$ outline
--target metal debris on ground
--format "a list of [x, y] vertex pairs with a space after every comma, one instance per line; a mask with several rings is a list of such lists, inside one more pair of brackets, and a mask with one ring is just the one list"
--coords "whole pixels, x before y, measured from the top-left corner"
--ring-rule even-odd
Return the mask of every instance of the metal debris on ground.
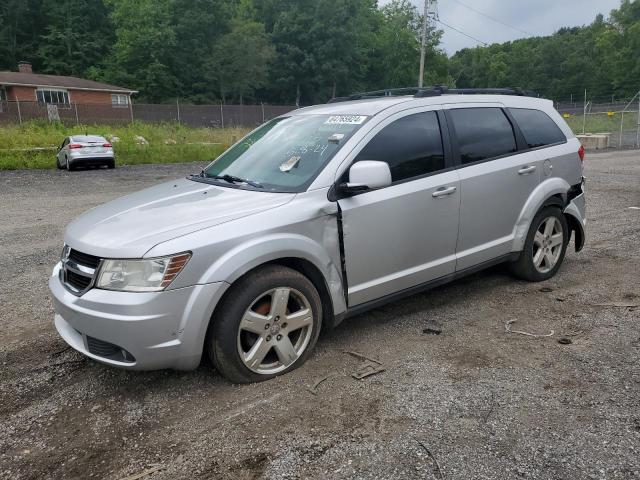
[[317, 395], [318, 391], [318, 386], [329, 378], [329, 376], [325, 376], [320, 378], [316, 380], [312, 386], [308, 386], [307, 388], [312, 394]]
[[539, 291], [543, 293], [549, 293], [553, 291], [553, 289], [549, 287], [541, 287]]
[[511, 325], [517, 321], [515, 320], [510, 320], [505, 323], [505, 332], [510, 334], [512, 333], [519, 334], [536, 338], [550, 337], [554, 335], [556, 331], [552, 330], [551, 330], [549, 334], [533, 334], [528, 332], [513, 330], [511, 330]]
[[442, 332], [442, 328], [440, 324], [436, 322], [429, 322], [422, 332], [425, 334], [434, 335], [440, 335]]
[[165, 467], [162, 466], [154, 466], [154, 467], [146, 469], [139, 473], [125, 477], [120, 480], [137, 480], [153, 474], [160, 471]]
[[573, 343], [573, 342], [570, 338], [564, 337], [563, 337], [558, 340], [559, 345], [560, 344], [565, 345], [569, 345]]
[[430, 458], [434, 461], [438, 475], [441, 480], [444, 480], [444, 475], [439, 463], [436, 457], [424, 443], [416, 439], [415, 439], [418, 444], [426, 451]]
[[381, 364], [368, 361], [366, 361], [360, 365], [356, 371], [351, 374], [352, 377], [356, 379], [361, 380], [369, 376], [379, 373], [384, 372], [385, 368]]
[[382, 363], [379, 361], [366, 356], [357, 352], [349, 351], [344, 352], [348, 354], [363, 361], [363, 363], [350, 375], [354, 378], [360, 380], [372, 375], [383, 372], [386, 370]]
[[606, 303], [602, 303], [594, 304], [594, 306], [606, 307], [619, 308], [636, 308], [640, 306], [640, 304], [636, 303], [626, 302], [608, 302]]

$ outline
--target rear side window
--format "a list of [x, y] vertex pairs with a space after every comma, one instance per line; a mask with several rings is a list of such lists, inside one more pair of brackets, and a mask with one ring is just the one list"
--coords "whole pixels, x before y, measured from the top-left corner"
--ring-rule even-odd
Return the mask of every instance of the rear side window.
[[501, 108], [473, 108], [453, 109], [449, 111], [455, 130], [462, 164], [467, 164], [516, 152], [517, 148], [513, 127]]
[[363, 149], [358, 155], [355, 161], [366, 160], [384, 161], [389, 165], [394, 182], [428, 174], [440, 170], [444, 169], [444, 157], [443, 146], [439, 122], [435, 112], [425, 112], [404, 117], [388, 125], [375, 136]]
[[518, 125], [524, 136], [529, 148], [535, 148], [565, 142], [566, 138], [564, 134], [555, 122], [545, 113], [539, 110], [512, 108], [509, 110]]

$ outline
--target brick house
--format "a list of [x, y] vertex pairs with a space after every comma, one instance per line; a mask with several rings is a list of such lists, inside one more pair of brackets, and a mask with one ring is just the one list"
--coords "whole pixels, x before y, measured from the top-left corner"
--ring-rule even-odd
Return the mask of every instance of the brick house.
[[[13, 113], [21, 116], [20, 121], [27, 119], [45, 116], [50, 105], [54, 105], [61, 119], [77, 117], [79, 110], [81, 114], [94, 113], [101, 118], [129, 118], [131, 106], [131, 95], [138, 91], [76, 77], [38, 74], [33, 72], [30, 62], [20, 62], [18, 66], [18, 72], [8, 71], [0, 71], [0, 113]], [[0, 121], [4, 119], [0, 116]]]
[[110, 104], [114, 106], [128, 106], [130, 102], [130, 96], [137, 92], [133, 90], [75, 77], [37, 74], [32, 71], [31, 63], [21, 61], [18, 66], [19, 72], [0, 72], [0, 101], [38, 102], [42, 104], [56, 104], [61, 107], [72, 103], [85, 104]]

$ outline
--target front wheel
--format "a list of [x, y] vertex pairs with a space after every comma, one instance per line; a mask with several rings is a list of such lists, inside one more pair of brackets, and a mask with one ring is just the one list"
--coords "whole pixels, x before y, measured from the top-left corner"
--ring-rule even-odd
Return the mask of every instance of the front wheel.
[[537, 214], [533, 220], [525, 242], [524, 248], [519, 257], [511, 266], [511, 270], [517, 277], [534, 282], [544, 281], [554, 276], [562, 264], [571, 233], [567, 220], [560, 209], [552, 206], [542, 208]]
[[236, 383], [260, 382], [291, 371], [303, 364], [310, 355], [320, 333], [322, 314], [322, 305], [320, 297], [312, 282], [299, 272], [282, 266], [270, 265], [261, 268], [241, 279], [230, 288], [213, 317], [207, 340], [208, 352], [214, 366], [223, 376]]

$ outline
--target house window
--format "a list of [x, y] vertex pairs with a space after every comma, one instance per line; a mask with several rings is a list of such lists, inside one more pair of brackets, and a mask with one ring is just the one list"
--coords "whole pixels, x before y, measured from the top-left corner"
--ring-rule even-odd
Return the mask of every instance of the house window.
[[67, 91], [63, 90], [52, 89], [42, 90], [36, 90], [37, 101], [42, 105], [49, 104], [53, 104], [58, 105], [59, 108], [70, 108], [69, 95]]
[[3, 112], [7, 110], [7, 97], [6, 90], [4, 86], [0, 86], [0, 112]]
[[111, 95], [112, 103], [112, 107], [124, 107], [128, 106], [129, 102], [129, 96], [125, 94], [113, 94]]

